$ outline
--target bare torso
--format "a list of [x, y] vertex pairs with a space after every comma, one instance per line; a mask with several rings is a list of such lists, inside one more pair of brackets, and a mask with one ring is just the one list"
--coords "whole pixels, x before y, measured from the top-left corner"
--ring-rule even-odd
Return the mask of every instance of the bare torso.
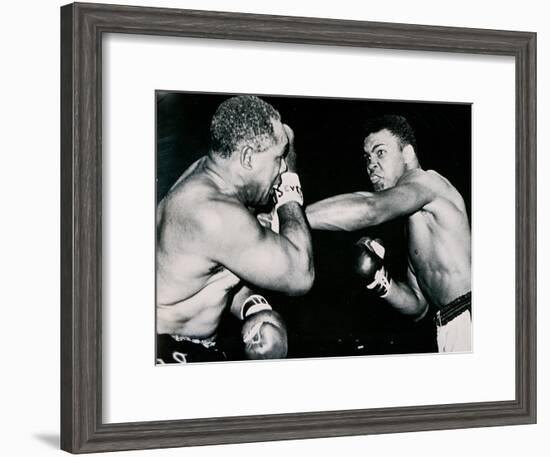
[[205, 256], [203, 246], [204, 240], [199, 236], [200, 227], [194, 216], [198, 207], [214, 199], [219, 200], [224, 198], [218, 187], [208, 176], [204, 169], [204, 158], [196, 162], [184, 173], [157, 207], [157, 306], [157, 332], [183, 335], [192, 338], [206, 338], [214, 335], [229, 298], [230, 292], [240, 281], [238, 277], [228, 270]]
[[415, 276], [421, 291], [428, 300], [437, 307], [441, 308], [456, 298], [471, 290], [471, 247], [469, 223], [463, 199], [457, 190], [451, 185], [449, 181], [434, 171], [427, 171], [430, 175], [430, 179], [438, 196], [435, 200], [426, 205], [420, 210], [409, 216], [407, 224], [408, 240], [409, 273]]

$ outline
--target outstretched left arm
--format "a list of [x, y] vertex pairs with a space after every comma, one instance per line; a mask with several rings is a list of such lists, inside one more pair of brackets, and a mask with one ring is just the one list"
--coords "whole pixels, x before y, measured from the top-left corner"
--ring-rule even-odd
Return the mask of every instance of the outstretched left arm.
[[315, 229], [337, 231], [353, 231], [376, 225], [401, 216], [412, 214], [435, 199], [435, 193], [426, 172], [420, 171], [404, 179], [392, 188], [375, 193], [369, 192], [357, 192], [339, 195], [316, 202], [306, 208], [306, 215], [311, 228]]

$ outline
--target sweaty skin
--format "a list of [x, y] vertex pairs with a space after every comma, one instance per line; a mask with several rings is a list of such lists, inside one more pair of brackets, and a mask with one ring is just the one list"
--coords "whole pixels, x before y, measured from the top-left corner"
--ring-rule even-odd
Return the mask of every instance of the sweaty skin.
[[[159, 203], [157, 210], [158, 247], [157, 253], [157, 333], [179, 334], [197, 338], [205, 338], [211, 336], [217, 327], [231, 290], [241, 281], [238, 277], [212, 260], [205, 257], [201, 251], [200, 224], [209, 222], [196, 219], [192, 217], [195, 204], [205, 204], [201, 201], [219, 200], [218, 188], [205, 171], [205, 157], [193, 164], [180, 178], [169, 195]], [[197, 242], [185, 242], [188, 238]]]
[[424, 171], [419, 167], [414, 151], [410, 145], [401, 148], [393, 134], [385, 129], [368, 136], [364, 143], [369, 177], [376, 192], [358, 192], [340, 195], [317, 202], [307, 207], [306, 212], [309, 223], [313, 229], [353, 231], [379, 224], [401, 216], [407, 217], [406, 228], [408, 240], [408, 269], [406, 282], [395, 281], [384, 299], [401, 312], [419, 319], [425, 315], [429, 301], [439, 309], [458, 297], [471, 290], [471, 247], [469, 223], [463, 198], [447, 179], [432, 170]]
[[313, 272], [310, 237], [304, 215], [298, 203], [290, 202], [280, 207], [278, 212], [281, 223], [280, 236], [260, 225], [248, 207], [268, 202], [275, 186], [280, 183], [280, 174], [288, 168], [284, 157], [288, 150], [288, 139], [282, 124], [273, 122], [277, 142], [265, 151], [257, 153], [250, 159], [261, 165], [254, 167], [255, 179], [243, 184], [227, 178], [231, 166], [224, 162], [221, 166], [209, 156], [199, 159], [181, 176], [157, 208], [157, 333], [175, 334], [193, 338], [206, 338], [214, 336], [224, 310], [236, 292], [242, 303], [243, 291], [251, 292], [248, 288], [237, 287], [241, 281], [262, 288], [284, 292], [290, 295], [304, 293], [311, 286]]
[[461, 196], [448, 180], [434, 171], [426, 171], [426, 180], [434, 193], [437, 197], [417, 211], [409, 216], [407, 220], [408, 243], [409, 275], [416, 273], [416, 279], [421, 290], [429, 301], [439, 308], [444, 306], [456, 298], [471, 290], [471, 255], [470, 230], [465, 205]]

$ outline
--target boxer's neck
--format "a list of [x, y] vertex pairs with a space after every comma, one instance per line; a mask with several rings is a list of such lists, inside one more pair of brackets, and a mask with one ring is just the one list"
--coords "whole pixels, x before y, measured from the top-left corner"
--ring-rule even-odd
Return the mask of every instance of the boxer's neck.
[[248, 195], [247, 186], [242, 177], [239, 168], [234, 165], [232, 159], [221, 159], [213, 158], [208, 156], [205, 161], [204, 166], [205, 173], [209, 176], [223, 194], [237, 199], [246, 206], [248, 205]]
[[421, 169], [420, 163], [419, 162], [416, 156], [414, 156], [409, 162], [405, 162], [405, 170], [408, 171], [415, 169]]

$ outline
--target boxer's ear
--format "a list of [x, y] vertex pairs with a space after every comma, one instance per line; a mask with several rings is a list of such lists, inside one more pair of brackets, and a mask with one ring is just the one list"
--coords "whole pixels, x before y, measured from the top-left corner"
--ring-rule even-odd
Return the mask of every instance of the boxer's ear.
[[403, 158], [405, 163], [409, 164], [416, 160], [416, 154], [412, 145], [408, 144], [402, 149]]
[[253, 168], [252, 163], [252, 159], [253, 151], [251, 147], [249, 146], [243, 146], [240, 151], [240, 162], [242, 167], [248, 170], [250, 170]]

